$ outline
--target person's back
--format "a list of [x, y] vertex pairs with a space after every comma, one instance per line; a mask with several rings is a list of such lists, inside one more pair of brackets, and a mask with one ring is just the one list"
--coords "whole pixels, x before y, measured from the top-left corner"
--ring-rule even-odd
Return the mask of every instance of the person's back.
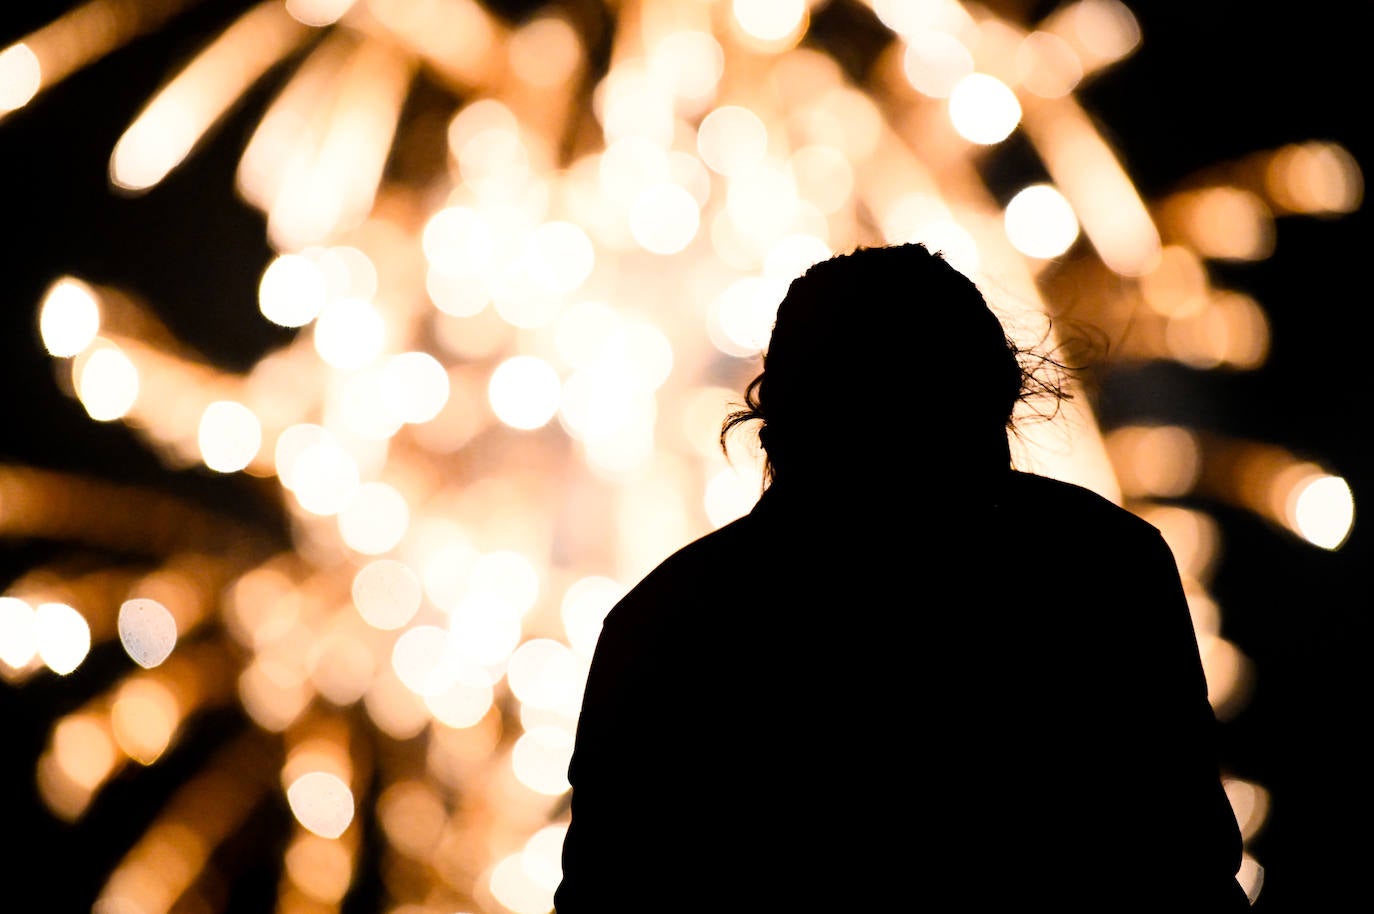
[[881, 487], [836, 488], [830, 476], [784, 469], [749, 514], [683, 548], [638, 584], [608, 615], [589, 677], [571, 770], [573, 812], [556, 906], [559, 914], [623, 911], [865, 910], [932, 903], [973, 911], [1041, 901], [1057, 911], [1239, 911], [1247, 902], [1234, 877], [1240, 858], [1240, 837], [1217, 776], [1205, 682], [1177, 570], [1157, 530], [1085, 489], [1011, 470], [1001, 461], [914, 459], [906, 474]]

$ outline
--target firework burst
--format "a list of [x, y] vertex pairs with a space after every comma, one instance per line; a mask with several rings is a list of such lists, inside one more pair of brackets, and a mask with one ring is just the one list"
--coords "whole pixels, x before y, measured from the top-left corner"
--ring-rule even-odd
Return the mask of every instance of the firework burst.
[[[43, 343], [92, 421], [125, 423], [165, 466], [246, 477], [282, 520], [257, 524], [158, 492], [30, 466], [0, 466], [0, 535], [68, 543], [72, 555], [27, 569], [0, 596], [0, 667], [11, 688], [78, 668], [95, 644], [120, 642], [128, 660], [103, 691], [56, 718], [36, 769], [42, 799], [55, 817], [77, 822], [121, 771], [157, 765], [199, 718], [243, 722], [174, 793], [112, 870], [95, 906], [99, 914], [198, 911], [223, 905], [224, 847], [241, 839], [257, 807], [282, 806], [277, 911], [337, 911], [369, 868], [388, 911], [541, 914], [549, 910], [566, 816], [566, 769], [582, 684], [601, 618], [622, 590], [677, 546], [747, 511], [759, 491], [759, 452], [747, 439], [718, 450], [719, 422], [754, 370], [785, 284], [813, 261], [860, 244], [925, 240], [978, 280], [1014, 331], [1039, 344], [1059, 314], [1094, 325], [1112, 343], [1105, 369], [1160, 360], [1238, 372], [1263, 365], [1270, 338], [1264, 308], [1216, 279], [1213, 262], [1263, 260], [1273, 249], [1276, 216], [1348, 213], [1361, 203], [1361, 171], [1343, 147], [1321, 141], [1250, 153], [1145, 200], [1076, 93], [1132, 54], [1142, 37], [1130, 9], [1111, 0], [1074, 1], [1032, 20], [1014, 4], [672, 0], [499, 9], [469, 0], [270, 0], [244, 7], [166, 78], [112, 149], [108, 176], [117, 193], [148, 194], [208, 142], [247, 92], [268, 93], [233, 176], [239, 196], [262, 212], [272, 253], [241, 320], [268, 321], [290, 338], [241, 372], [192, 350], [135, 293], [78, 276], [55, 277], [36, 313]], [[1223, 636], [1209, 581], [1219, 544], [1215, 520], [1177, 500], [1195, 494], [1254, 513], [1323, 548], [1337, 549], [1349, 532], [1354, 503], [1343, 479], [1281, 448], [1171, 425], [1100, 428], [1081, 398], [1019, 443], [1021, 463], [1095, 488], [1161, 527], [1184, 571], [1213, 703], [1222, 718], [1244, 711], [1251, 662]], [[30, 105], [69, 74], [182, 14], [188, 1], [90, 0], [0, 52], [0, 113]], [[1265, 788], [1233, 776], [1226, 784], [1247, 838], [1265, 821]], [[1253, 896], [1263, 870], [1248, 854], [1244, 877]], [[1008, 194], [1008, 171], [1034, 175]]]

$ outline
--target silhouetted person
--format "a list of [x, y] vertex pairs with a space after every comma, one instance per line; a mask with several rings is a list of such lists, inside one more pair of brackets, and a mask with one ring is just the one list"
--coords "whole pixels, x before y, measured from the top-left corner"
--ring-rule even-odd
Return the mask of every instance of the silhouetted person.
[[1242, 839], [1219, 779], [1212, 712], [1180, 576], [1170, 550], [1153, 525], [1087, 489], [1012, 469], [1008, 441], [1013, 409], [1035, 380], [973, 282], [921, 245], [863, 249], [819, 263], [793, 282], [781, 304], [760, 374], [722, 431], [759, 419], [768, 486], [751, 512], [675, 552], [629, 592], [607, 616], [590, 670], [570, 770], [572, 812], [556, 903], [558, 914], [625, 912], [877, 912], [882, 911], [1231, 912], [1249, 907], [1237, 880]]

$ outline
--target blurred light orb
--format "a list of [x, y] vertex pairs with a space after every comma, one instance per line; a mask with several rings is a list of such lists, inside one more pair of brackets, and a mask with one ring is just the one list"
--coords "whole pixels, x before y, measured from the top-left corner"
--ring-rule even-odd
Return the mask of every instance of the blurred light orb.
[[957, 133], [971, 142], [983, 145], [991, 145], [1002, 141], [1014, 131], [1021, 120], [1021, 106], [1014, 93], [1005, 83], [993, 76], [981, 73], [972, 73], [959, 81], [950, 92], [948, 103], [951, 121]]
[[543, 15], [528, 21], [512, 34], [508, 43], [509, 56], [512, 69], [519, 78], [532, 85], [548, 89], [556, 88], [573, 77], [582, 55], [581, 39], [570, 23], [559, 15]]
[[441, 273], [447, 276], [473, 277], [489, 268], [496, 251], [492, 226], [478, 211], [468, 207], [452, 206], [440, 210], [426, 223], [421, 236], [422, 251], [430, 264]]
[[518, 355], [505, 360], [493, 371], [488, 386], [488, 400], [498, 420], [514, 428], [530, 431], [544, 426], [557, 414], [561, 392], [561, 383], [556, 371], [543, 359], [529, 355]]
[[580, 226], [567, 221], [551, 221], [539, 226], [529, 237], [529, 255], [527, 262], [537, 285], [547, 292], [563, 294], [577, 290], [591, 273], [595, 264], [595, 250], [591, 241]]
[[285, 0], [285, 7], [288, 13], [298, 21], [308, 26], [321, 27], [334, 23], [352, 6], [355, 0]]
[[574, 581], [567, 589], [560, 604], [560, 616], [568, 643], [582, 657], [589, 658], [593, 652], [600, 633], [603, 620], [612, 607], [625, 594], [625, 587], [613, 579], [600, 575], [590, 575]]
[[437, 721], [449, 727], [460, 729], [477, 726], [491, 710], [495, 694], [491, 683], [486, 675], [470, 666], [460, 665], [442, 688], [423, 696], [424, 704]]
[[1004, 226], [1008, 239], [1015, 248], [1028, 256], [1043, 259], [1058, 257], [1066, 252], [1078, 237], [1080, 229], [1078, 220], [1068, 200], [1053, 186], [1046, 184], [1035, 184], [1022, 189], [1007, 204], [1004, 215]]
[[354, 800], [351, 790], [337, 775], [322, 771], [310, 771], [295, 779], [286, 789], [288, 803], [293, 814], [302, 827], [319, 836], [331, 839], [338, 838], [348, 827], [354, 817]]
[[385, 361], [381, 376], [381, 395], [386, 408], [400, 421], [411, 424], [428, 422], [439, 414], [447, 402], [450, 391], [449, 377], [443, 364], [428, 352], [412, 351], [391, 356]]
[[314, 330], [314, 345], [321, 358], [328, 364], [336, 368], [347, 370], [362, 368], [373, 362], [380, 354], [385, 344], [386, 328], [381, 313], [370, 303], [359, 298], [346, 297], [326, 302], [316, 319]]
[[322, 516], [333, 516], [345, 508], [353, 497], [360, 485], [360, 475], [357, 463], [349, 453], [330, 440], [322, 440], [304, 448], [292, 463], [291, 475], [294, 483], [293, 493], [301, 507], [310, 513]]
[[78, 372], [77, 385], [78, 398], [90, 417], [97, 421], [112, 421], [124, 417], [134, 406], [139, 394], [139, 376], [136, 367], [124, 352], [112, 344], [107, 343], [88, 353]]
[[716, 38], [705, 31], [685, 29], [671, 32], [660, 39], [653, 49], [649, 59], [650, 72], [657, 78], [670, 87], [675, 96], [681, 99], [695, 100], [708, 98], [716, 89], [724, 70], [724, 52]]
[[560, 796], [570, 788], [566, 773], [573, 751], [573, 735], [560, 727], [538, 726], [523, 734], [517, 739], [512, 751], [512, 763], [517, 779], [535, 792], [550, 796]]
[[743, 31], [752, 37], [768, 42], [779, 42], [798, 32], [807, 18], [807, 8], [805, 0], [732, 0], [731, 9], [735, 20]]
[[1324, 549], [1335, 550], [1344, 543], [1353, 525], [1354, 513], [1353, 493], [1345, 479], [1333, 475], [1320, 475], [1312, 478], [1299, 485], [1292, 497], [1292, 522], [1297, 531], [1310, 542]]
[[380, 555], [396, 547], [405, 535], [410, 519], [409, 507], [404, 497], [391, 485], [377, 480], [360, 485], [354, 496], [338, 514], [338, 523], [341, 536], [350, 549], [365, 555]]
[[422, 603], [423, 593], [420, 579], [410, 567], [399, 561], [388, 559], [379, 559], [366, 564], [355, 574], [351, 587], [351, 595], [355, 606], [364, 620], [373, 627], [382, 630], [394, 630], [405, 626], [417, 613]]
[[15, 597], [0, 596], [0, 661], [13, 670], [21, 669], [32, 661], [38, 649], [35, 612], [33, 608], [25, 601]]
[[568, 828], [566, 824], [556, 823], [542, 827], [528, 839], [521, 853], [522, 863], [525, 870], [535, 882], [551, 891], [556, 889], [562, 879], [561, 855]]
[[1015, 56], [1016, 71], [1021, 85], [1028, 91], [1043, 98], [1058, 98], [1066, 96], [1078, 86], [1084, 75], [1082, 63], [1072, 46], [1060, 36], [1042, 31], [1034, 31], [1027, 35], [1017, 48]]
[[32, 50], [21, 41], [0, 51], [0, 113], [14, 110], [24, 106], [37, 94], [42, 84], [41, 64]]
[[687, 247], [696, 236], [700, 225], [700, 213], [696, 199], [683, 187], [671, 183], [663, 183], [646, 188], [636, 197], [629, 214], [630, 233], [640, 246], [651, 253], [666, 255], [678, 253]]
[[504, 907], [515, 914], [547, 914], [552, 909], [554, 891], [540, 884], [523, 866], [523, 854], [515, 853], [500, 860], [492, 869], [488, 878], [488, 887], [493, 897]]
[[519, 645], [510, 658], [505, 674], [512, 693], [526, 706], [543, 709], [556, 709], [566, 705], [569, 694], [580, 688], [579, 678], [584, 666], [572, 650], [562, 642], [549, 638], [533, 638]]
[[960, 81], [974, 72], [973, 56], [965, 45], [950, 33], [936, 30], [922, 30], [907, 37], [902, 60], [903, 73], [913, 88], [930, 98], [948, 98]]
[[157, 667], [170, 655], [176, 644], [178, 635], [176, 622], [170, 611], [161, 603], [151, 598], [132, 598], [124, 602], [119, 609], [117, 625], [120, 641], [126, 652], [138, 665], [146, 669]]
[[278, 436], [274, 446], [273, 461], [281, 485], [288, 490], [295, 490], [294, 469], [297, 459], [306, 449], [315, 444], [331, 440], [330, 433], [321, 426], [313, 423], [298, 423], [287, 427]]
[[40, 334], [46, 350], [55, 357], [68, 357], [76, 355], [86, 349], [96, 337], [100, 326], [100, 311], [94, 291], [85, 283], [73, 277], [62, 277], [51, 285], [40, 306]]
[[768, 343], [778, 307], [786, 293], [787, 283], [780, 280], [754, 276], [746, 276], [731, 283], [716, 300], [714, 314], [730, 346], [726, 353], [734, 355], [750, 355], [763, 351]]
[[203, 461], [208, 468], [223, 473], [237, 472], [247, 467], [258, 454], [262, 443], [262, 427], [257, 417], [246, 405], [233, 401], [224, 400], [210, 403], [203, 412], [200, 420], [197, 438]]
[[736, 105], [726, 105], [714, 109], [702, 119], [697, 132], [698, 151], [703, 162], [713, 171], [728, 178], [748, 172], [763, 161], [768, 145], [767, 129], [762, 120], [750, 109]]
[[77, 668], [88, 654], [91, 644], [90, 628], [85, 618], [74, 608], [64, 603], [50, 602], [40, 604], [35, 608], [34, 631], [38, 655], [50, 670], [60, 675], [69, 674]]
[[259, 308], [264, 317], [273, 323], [288, 328], [294, 328], [306, 325], [320, 314], [329, 298], [329, 286], [325, 272], [316, 261], [302, 254], [287, 253], [276, 256], [264, 271], [258, 287]]
[[449, 613], [447, 648], [451, 656], [468, 663], [488, 667], [505, 663], [519, 644], [522, 633], [520, 614], [490, 591], [480, 591], [464, 597]]
[[413, 693], [420, 696], [434, 695], [444, 690], [452, 681], [449, 659], [449, 633], [442, 628], [432, 625], [416, 625], [403, 632], [394, 643], [392, 651], [392, 668], [399, 680]]
[[513, 613], [519, 615], [527, 613], [535, 604], [540, 588], [540, 578], [534, 563], [522, 553], [512, 550], [498, 550], [478, 555], [468, 569], [469, 587], [472, 592], [492, 594]]

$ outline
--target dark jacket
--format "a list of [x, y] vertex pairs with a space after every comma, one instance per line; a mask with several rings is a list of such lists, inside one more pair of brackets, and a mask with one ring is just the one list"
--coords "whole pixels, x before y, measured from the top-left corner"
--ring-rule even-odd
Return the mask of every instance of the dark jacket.
[[1171, 553], [1155, 527], [1085, 488], [1014, 472], [992, 483], [952, 483], [857, 506], [774, 485], [749, 514], [693, 542], [660, 563], [606, 617], [588, 679], [570, 771], [572, 812], [556, 905], [558, 914], [623, 912], [845, 912], [1041, 908], [1054, 911], [1242, 911], [1249, 905], [1236, 880], [1242, 841], [1218, 777], [1213, 716], [1180, 576]]

